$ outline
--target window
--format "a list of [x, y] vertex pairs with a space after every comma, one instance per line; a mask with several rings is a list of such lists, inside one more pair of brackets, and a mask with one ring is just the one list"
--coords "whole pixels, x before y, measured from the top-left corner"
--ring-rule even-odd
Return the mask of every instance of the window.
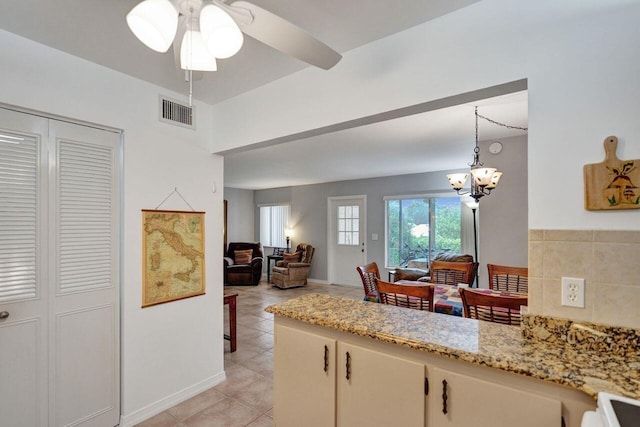
[[386, 231], [385, 235], [386, 251], [386, 267], [406, 266], [411, 260], [414, 266], [426, 267], [427, 261], [440, 252], [460, 252], [461, 246], [461, 218], [460, 199], [456, 197], [427, 197], [413, 196], [408, 198], [396, 197], [385, 198], [386, 204]]
[[359, 208], [358, 204], [353, 206], [339, 206], [337, 215], [338, 223], [338, 245], [360, 245], [359, 238]]
[[290, 209], [290, 205], [273, 205], [269, 206], [260, 206], [260, 240], [263, 246], [276, 247], [286, 247], [285, 230], [289, 223]]

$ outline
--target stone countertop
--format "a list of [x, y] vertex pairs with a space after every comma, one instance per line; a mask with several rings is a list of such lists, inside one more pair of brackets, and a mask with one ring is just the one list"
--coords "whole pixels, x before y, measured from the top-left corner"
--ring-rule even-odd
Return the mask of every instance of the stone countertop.
[[575, 348], [568, 344], [525, 339], [520, 328], [448, 315], [415, 310], [320, 294], [310, 294], [266, 307], [267, 312], [316, 325], [414, 349], [560, 384], [576, 388], [595, 398], [600, 390], [640, 400], [640, 354], [633, 356]]

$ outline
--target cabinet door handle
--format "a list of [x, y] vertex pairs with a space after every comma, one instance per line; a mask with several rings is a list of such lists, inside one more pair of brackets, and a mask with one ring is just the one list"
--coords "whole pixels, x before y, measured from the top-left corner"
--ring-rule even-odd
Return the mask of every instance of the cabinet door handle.
[[350, 380], [351, 374], [351, 357], [349, 352], [346, 352], [346, 379], [349, 380]]
[[329, 350], [327, 345], [324, 345], [324, 371], [325, 373], [328, 372], [329, 354]]
[[446, 380], [444, 380], [442, 381], [443, 387], [442, 397], [443, 401], [443, 408], [442, 410], [443, 414], [447, 414], [447, 398], [448, 400], [447, 393], [447, 384], [448, 384]]

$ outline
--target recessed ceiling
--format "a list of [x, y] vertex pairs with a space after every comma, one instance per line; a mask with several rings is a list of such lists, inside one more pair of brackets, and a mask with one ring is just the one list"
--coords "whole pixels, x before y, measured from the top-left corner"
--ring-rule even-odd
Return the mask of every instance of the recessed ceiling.
[[[527, 127], [528, 107], [527, 90], [514, 93], [380, 122], [243, 152], [225, 155], [225, 186], [246, 189], [261, 189], [347, 180], [465, 168], [472, 160], [475, 141], [475, 125], [474, 106], [478, 106], [479, 114], [511, 126]], [[528, 134], [524, 131], [505, 128], [479, 119], [479, 140], [495, 140]]]

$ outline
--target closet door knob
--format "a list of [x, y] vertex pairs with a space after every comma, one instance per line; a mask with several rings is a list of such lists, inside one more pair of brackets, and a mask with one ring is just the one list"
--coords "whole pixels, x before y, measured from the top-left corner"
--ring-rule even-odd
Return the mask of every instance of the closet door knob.
[[0, 311], [0, 320], [3, 320], [9, 317], [10, 313], [6, 311], [2, 311], [1, 313]]

